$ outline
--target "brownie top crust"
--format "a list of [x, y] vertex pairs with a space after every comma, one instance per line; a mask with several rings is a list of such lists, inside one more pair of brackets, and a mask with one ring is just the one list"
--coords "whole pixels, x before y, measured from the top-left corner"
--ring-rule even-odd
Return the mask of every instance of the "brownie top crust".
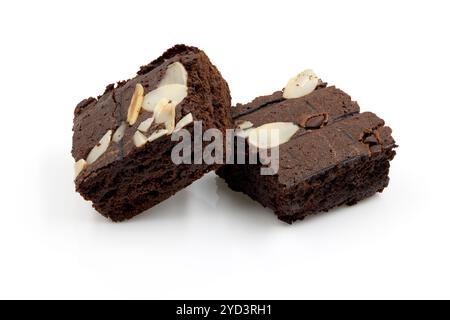
[[[177, 62], [182, 64], [187, 73], [187, 96], [176, 106], [175, 117], [176, 121], [191, 113], [194, 121], [202, 121], [205, 127], [220, 127], [228, 126], [230, 115], [224, 114], [229, 108], [231, 100], [228, 87], [217, 69], [213, 66], [204, 52], [197, 48], [183, 45], [176, 45], [148, 65], [142, 66], [133, 79], [108, 85], [102, 95], [96, 98], [91, 97], [82, 101], [76, 106], [74, 114], [72, 154], [76, 161], [86, 158], [91, 150], [98, 145], [103, 136], [110, 130], [114, 133], [127, 119], [127, 114], [137, 85], [142, 85], [144, 95], [156, 89], [170, 65]], [[133, 142], [133, 136], [137, 131], [139, 125], [150, 116], [147, 112], [141, 112], [134, 124], [124, 126], [123, 138], [117, 143], [111, 143], [103, 154], [93, 163], [88, 166], [77, 176], [76, 181], [78, 183], [99, 170], [140, 151]], [[151, 144], [156, 145], [167, 143], [171, 144], [170, 135], [159, 138]], [[148, 135], [162, 128], [154, 124], [149, 131]], [[217, 116], [212, 118], [210, 114], [214, 114]]]
[[384, 121], [371, 112], [360, 113], [359, 105], [352, 100], [350, 96], [341, 90], [321, 82], [313, 92], [299, 98], [285, 99], [281, 90], [270, 95], [259, 97], [247, 104], [239, 104], [231, 111], [236, 124], [248, 121], [252, 124], [254, 128], [270, 123], [281, 122], [292, 123], [299, 127], [293, 136], [285, 143], [279, 145], [279, 169], [274, 178], [281, 184], [289, 188], [297, 185], [310, 178], [334, 167], [359, 158], [375, 156], [385, 150], [395, 147], [395, 142], [391, 135], [391, 128], [384, 126]]

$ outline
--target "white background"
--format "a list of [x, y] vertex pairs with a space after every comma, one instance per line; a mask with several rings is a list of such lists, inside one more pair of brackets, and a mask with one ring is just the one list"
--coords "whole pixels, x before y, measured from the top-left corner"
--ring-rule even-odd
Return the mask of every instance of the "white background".
[[[0, 12], [1, 163], [0, 188], [0, 298], [334, 298], [450, 298], [450, 264], [449, 155], [450, 9], [447, 1], [223, 1], [41, 1], [0, 1]], [[290, 77], [306, 68], [313, 68], [320, 77], [350, 93], [363, 109], [377, 112], [394, 130], [394, 135], [400, 147], [392, 166], [390, 187], [383, 193], [352, 207], [341, 208], [289, 226], [278, 221], [273, 213], [243, 195], [232, 192], [212, 173], [158, 206], [128, 222], [115, 224], [98, 215], [73, 189], [73, 159], [70, 154], [73, 108], [83, 98], [102, 93], [106, 84], [133, 76], [139, 66], [147, 63], [177, 42], [195, 45], [205, 50], [229, 83], [234, 102], [246, 102], [256, 96], [282, 88]]]

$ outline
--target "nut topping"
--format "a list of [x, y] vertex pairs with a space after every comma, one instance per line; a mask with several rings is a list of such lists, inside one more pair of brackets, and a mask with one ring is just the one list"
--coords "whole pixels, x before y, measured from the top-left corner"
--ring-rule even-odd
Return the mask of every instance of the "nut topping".
[[276, 122], [272, 123], [268, 123], [254, 129], [250, 129], [250, 132], [248, 136], [248, 140], [249, 144], [256, 147], [260, 149], [267, 149], [276, 147], [289, 141], [292, 136], [299, 130], [299, 127], [293, 123], [287, 122]]
[[149, 141], [147, 142], [151, 142], [167, 134], [168, 134], [168, 130], [164, 129], [161, 129], [156, 131], [152, 134], [150, 136], [147, 140]]
[[175, 125], [175, 106], [173, 103], [166, 99], [162, 99], [157, 105], [155, 108], [154, 112], [155, 122], [158, 124], [164, 123], [167, 130], [169, 134], [173, 132]]
[[77, 161], [74, 166], [75, 172], [75, 179], [87, 165], [87, 162], [83, 159], [81, 159]]
[[147, 133], [152, 124], [154, 120], [154, 116], [151, 117], [145, 120], [138, 126], [138, 130], [145, 133], [146, 131]]
[[108, 130], [107, 132], [101, 139], [97, 145], [93, 147], [86, 159], [87, 163], [87, 164], [91, 164], [97, 160], [107, 149], [111, 141], [112, 134], [112, 130]]
[[144, 90], [143, 86], [139, 83], [137, 84], [136, 85], [135, 90], [131, 99], [130, 104], [128, 110], [127, 118], [127, 122], [131, 125], [133, 125], [136, 121], [138, 117], [143, 103], [144, 97]]
[[143, 108], [147, 111], [154, 112], [157, 105], [162, 99], [167, 99], [172, 102], [175, 106], [179, 104], [187, 95], [187, 86], [179, 84], [169, 84], [171, 85], [166, 85], [158, 88], [150, 92], [144, 97]]
[[165, 74], [163, 78], [160, 82], [158, 86], [159, 87], [172, 84], [178, 84], [182, 85], [187, 86], [187, 76], [188, 78], [187, 72], [184, 67], [180, 62], [175, 62], [168, 66]]
[[298, 98], [309, 94], [314, 91], [319, 83], [319, 80], [315, 73], [309, 69], [302, 72], [295, 77], [291, 78], [286, 86], [283, 91], [283, 98], [288, 99]]
[[243, 120], [239, 120], [235, 122], [236, 128], [236, 130], [246, 130], [252, 127], [253, 127], [253, 123], [249, 121]]
[[141, 131], [136, 131], [133, 137], [133, 141], [136, 147], [140, 148], [140, 147], [144, 146], [147, 142], [147, 137], [140, 132]]
[[192, 113], [189, 113], [179, 120], [179, 121], [176, 125], [174, 131], [174, 133], [177, 132], [186, 126], [193, 122], [193, 118]]
[[125, 121], [124, 123], [123, 121], [122, 124], [118, 127], [113, 135], [112, 140], [113, 142], [117, 143], [121, 141], [125, 133], [126, 125]]

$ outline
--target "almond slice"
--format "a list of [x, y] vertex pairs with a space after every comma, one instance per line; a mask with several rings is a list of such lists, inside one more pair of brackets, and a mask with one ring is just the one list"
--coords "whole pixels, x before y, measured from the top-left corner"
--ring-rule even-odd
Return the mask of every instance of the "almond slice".
[[144, 97], [143, 106], [144, 110], [151, 112], [155, 112], [154, 111], [157, 105], [162, 99], [167, 99], [172, 102], [175, 106], [179, 104], [187, 95], [188, 90], [187, 86], [179, 84], [169, 84], [171, 85], [166, 85], [158, 88], [150, 92]]
[[252, 130], [254, 130], [253, 127], [253, 123], [249, 122], [251, 121], [238, 120], [235, 124], [236, 125], [235, 134], [236, 136], [244, 139], [248, 138], [249, 135]]
[[165, 105], [173, 103], [170, 100], [166, 98], [161, 98], [163, 99], [159, 100], [155, 107], [153, 111], [153, 116], [160, 112], [160, 111]]
[[145, 120], [138, 126], [138, 130], [145, 133], [146, 131], [147, 133], [152, 124], [154, 120], [154, 116], [151, 117]]
[[167, 67], [166, 72], [163, 78], [160, 82], [158, 86], [159, 87], [172, 84], [178, 84], [182, 85], [187, 86], [187, 76], [188, 78], [187, 72], [184, 67], [180, 62], [174, 62]]
[[147, 137], [140, 132], [141, 131], [136, 131], [133, 137], [133, 141], [136, 147], [140, 148], [140, 147], [144, 146], [147, 142]]
[[245, 130], [249, 129], [253, 127], [253, 123], [249, 121], [243, 120], [238, 120], [236, 123], [236, 130]]
[[[167, 131], [167, 135], [172, 134], [174, 130], [175, 126], [175, 112], [172, 117], [165, 122], [165, 128]], [[175, 110], [174, 108], [173, 110]]]
[[127, 122], [131, 125], [132, 125], [136, 122], [143, 104], [144, 94], [144, 87], [139, 83], [137, 84], [136, 85], [135, 90], [131, 99], [130, 104], [128, 110], [127, 118]]
[[150, 136], [147, 140], [149, 141], [147, 142], [151, 142], [169, 133], [168, 132], [166, 129], [161, 129], [156, 131], [152, 134]]
[[276, 122], [265, 124], [252, 130], [251, 131], [248, 136], [248, 143], [260, 149], [267, 149], [276, 147], [289, 141], [292, 136], [300, 129], [296, 124], [288, 122]]
[[125, 121], [124, 123], [123, 121], [122, 123], [116, 130], [113, 135], [112, 140], [113, 142], [117, 143], [121, 141], [125, 133], [126, 125]]
[[155, 122], [158, 124], [164, 123], [167, 131], [168, 131], [168, 134], [172, 133], [174, 129], [175, 125], [175, 105], [166, 99], [162, 99], [157, 105], [155, 108], [154, 112]]
[[179, 131], [186, 126], [193, 122], [193, 117], [192, 113], [189, 113], [179, 120], [175, 127], [174, 132], [175, 133]]
[[107, 149], [111, 141], [112, 134], [112, 130], [108, 130], [106, 134], [102, 137], [97, 145], [93, 147], [86, 159], [87, 163], [87, 164], [91, 164], [97, 160]]
[[166, 99], [162, 99], [157, 105], [154, 111], [154, 115], [155, 121], [158, 124], [164, 123], [173, 116], [175, 115], [175, 107], [173, 103]]
[[87, 165], [87, 162], [83, 159], [81, 159], [77, 161], [74, 166], [75, 174], [75, 178], [82, 172]]
[[309, 94], [315, 90], [319, 82], [319, 78], [316, 75], [313, 70], [307, 69], [296, 76], [290, 79], [287, 84], [283, 91], [283, 98], [288, 99], [298, 98]]

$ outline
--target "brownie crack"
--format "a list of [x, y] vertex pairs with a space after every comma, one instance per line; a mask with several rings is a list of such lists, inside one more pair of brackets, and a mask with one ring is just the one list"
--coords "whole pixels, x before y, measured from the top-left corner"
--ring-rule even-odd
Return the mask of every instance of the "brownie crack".
[[272, 105], [278, 103], [285, 101], [285, 99], [283, 98], [279, 98], [274, 100], [266, 102], [267, 103], [262, 104], [256, 108], [248, 110], [241, 112], [238, 114], [233, 116], [233, 118], [237, 118], [243, 116], [253, 113], [261, 109]]

